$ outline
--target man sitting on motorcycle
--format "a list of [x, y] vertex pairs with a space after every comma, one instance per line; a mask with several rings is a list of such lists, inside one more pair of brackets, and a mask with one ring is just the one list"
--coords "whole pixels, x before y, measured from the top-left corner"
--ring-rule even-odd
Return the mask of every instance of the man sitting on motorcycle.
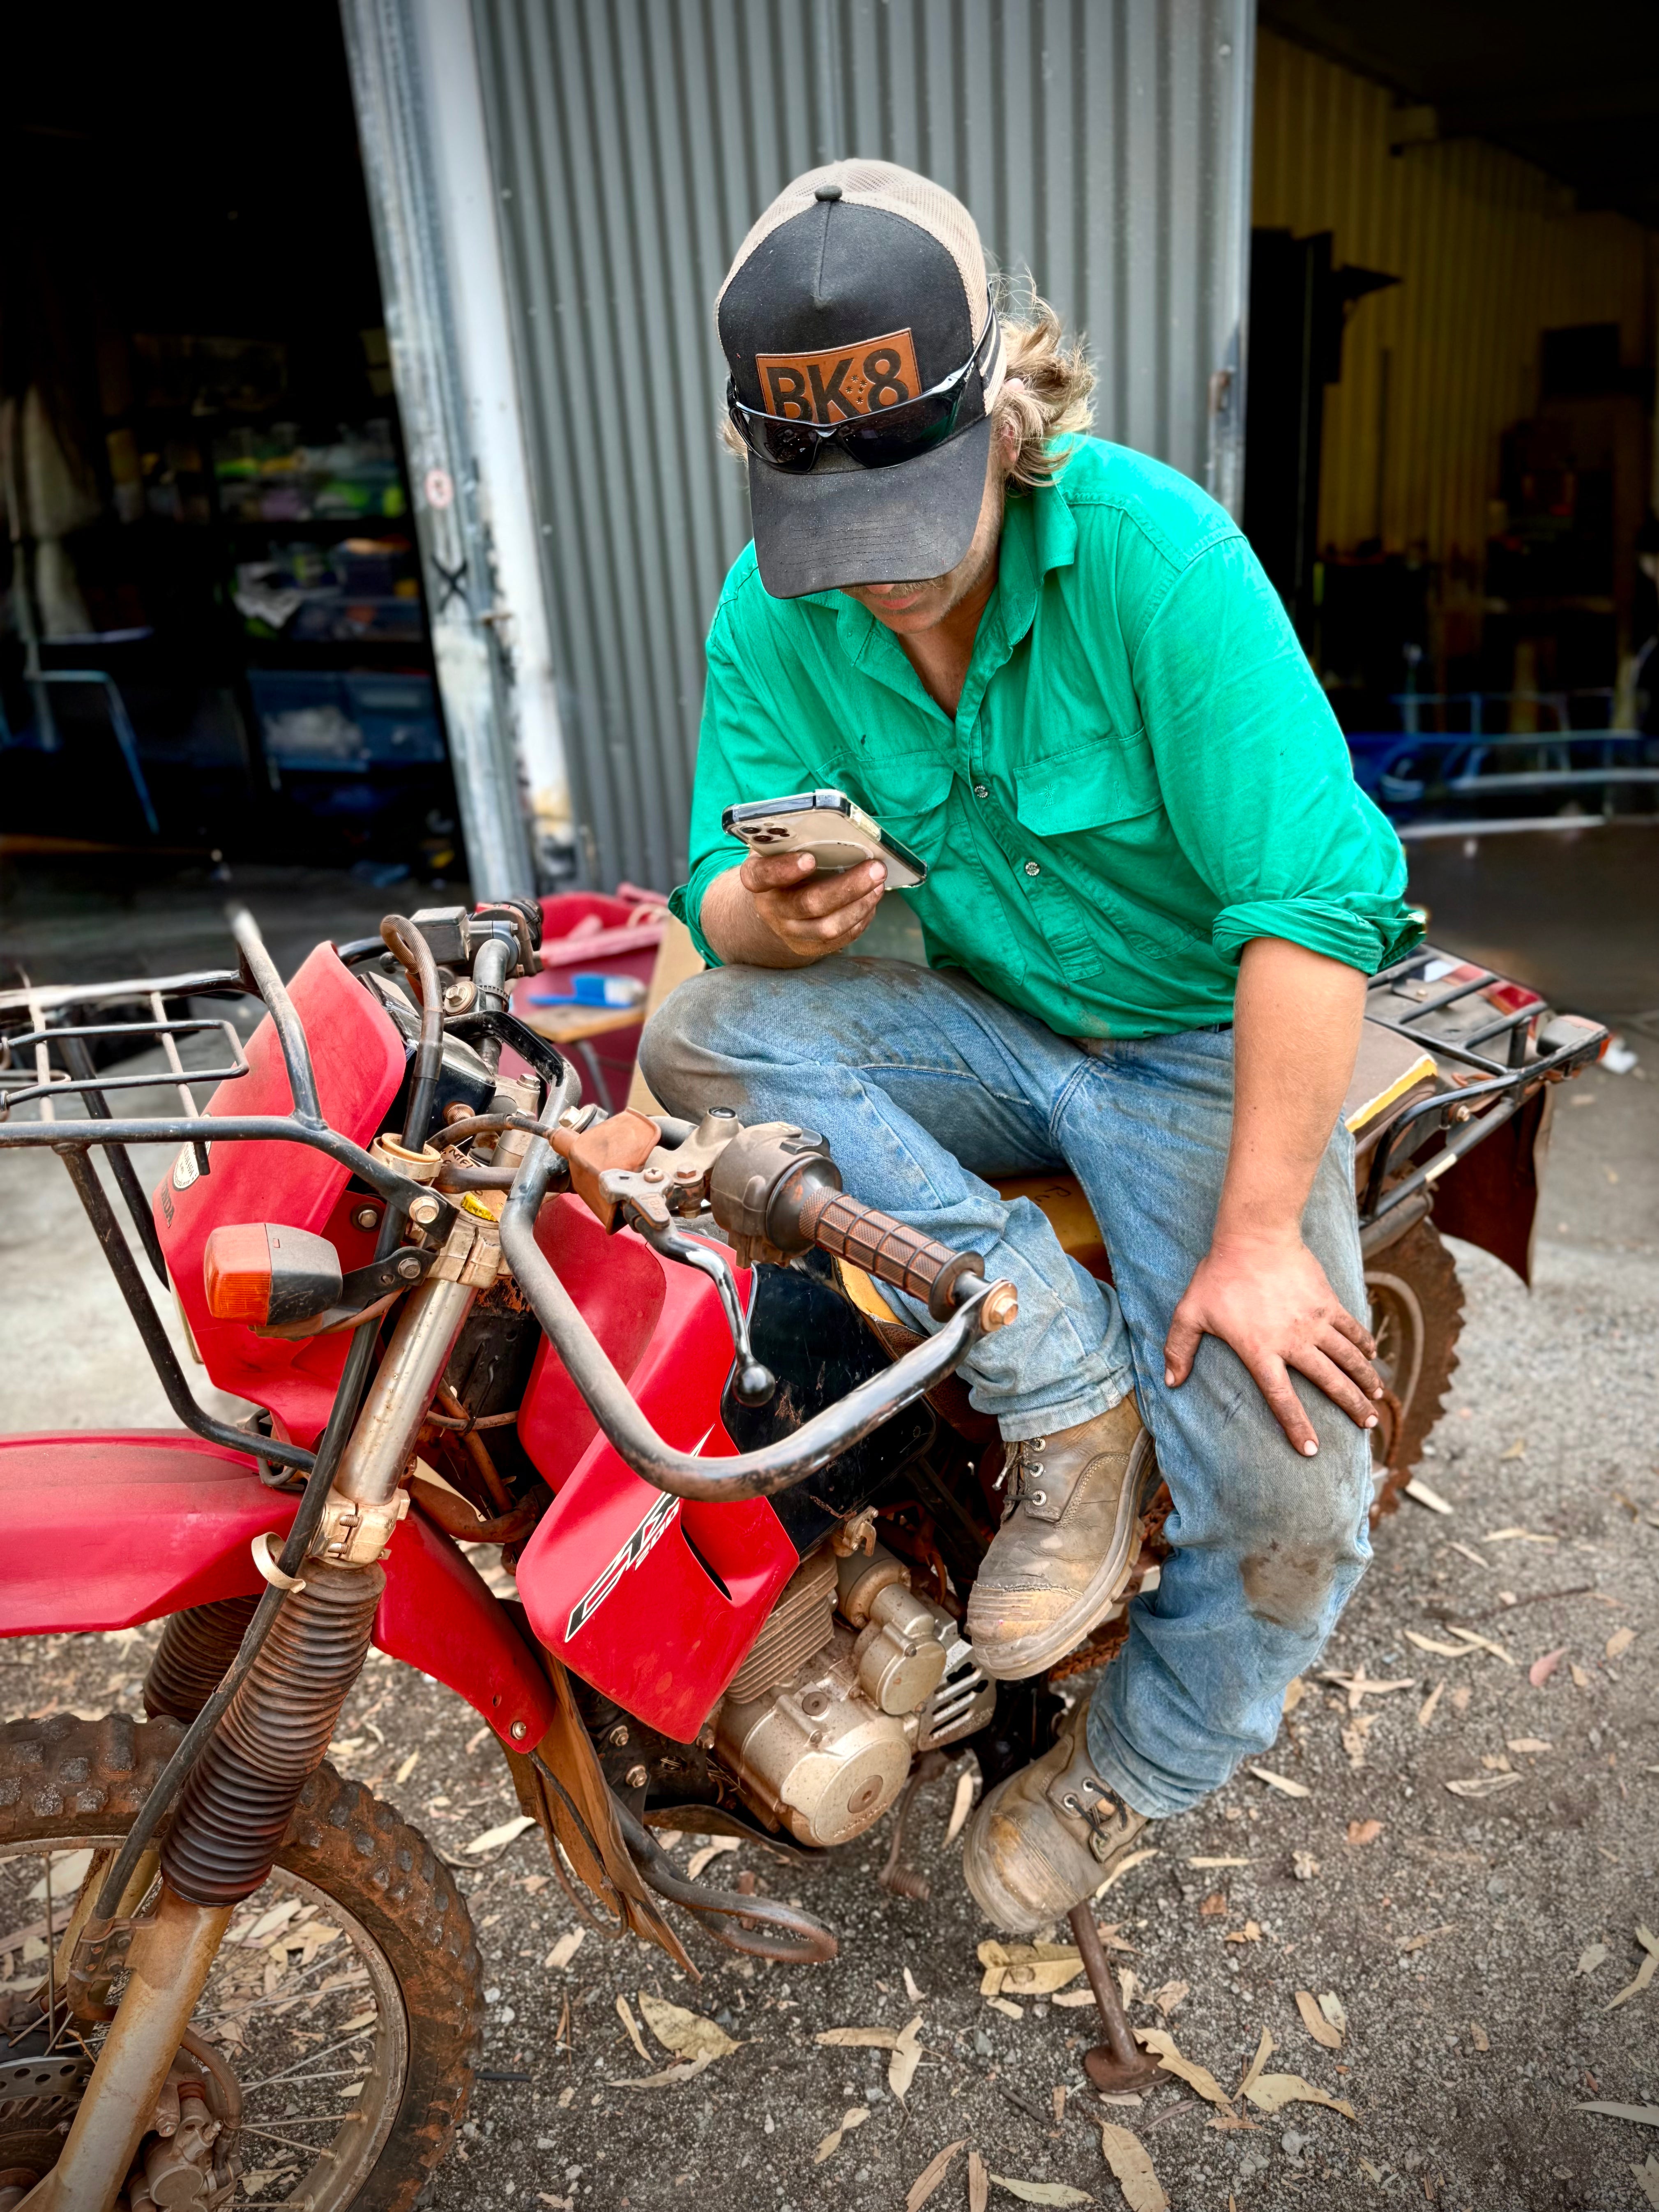
[[[966, 1878], [994, 1923], [1030, 1931], [1089, 1896], [1149, 1820], [1192, 1808], [1275, 1738], [1286, 1684], [1315, 1660], [1365, 1564], [1376, 1400], [1343, 1100], [1356, 1055], [1366, 977], [1415, 942], [1398, 841], [1353, 783], [1342, 735], [1269, 584], [1231, 517], [1175, 470], [1085, 435], [1090, 374], [1041, 301], [1020, 320], [997, 313], [972, 217], [942, 188], [890, 164], [847, 161], [791, 183], [744, 240], [717, 301], [732, 429], [746, 447], [754, 539], [729, 574], [710, 633], [688, 883], [673, 897], [710, 969], [674, 994], [647, 1031], [641, 1062], [658, 1098], [683, 1114], [715, 1104], [823, 1131], [851, 1191], [1017, 1285], [1018, 1322], [981, 1340], [963, 1372], [1007, 1443], [1004, 1518], [967, 1603], [979, 1663], [1003, 1679], [1038, 1674], [1077, 1645], [1122, 1593], [1148, 1492], [1160, 1470], [1175, 1501], [1162, 1584], [1133, 1603], [1127, 1644], [1048, 1753], [989, 1793], [969, 1832]], [[725, 807], [823, 787], [845, 791], [929, 867], [908, 899], [923, 932], [927, 967], [851, 953], [884, 892], [879, 864], [821, 876], [808, 854], [751, 856], [720, 827]], [[1075, 1266], [1035, 1205], [1003, 1202], [986, 1178], [1061, 1168], [1079, 1176], [1106, 1238], [1114, 1288]]]

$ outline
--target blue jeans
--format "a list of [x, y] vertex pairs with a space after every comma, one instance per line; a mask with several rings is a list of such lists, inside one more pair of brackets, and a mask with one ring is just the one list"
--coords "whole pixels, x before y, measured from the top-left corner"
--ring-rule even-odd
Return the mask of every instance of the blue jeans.
[[[961, 1372], [1011, 1441], [1086, 1422], [1134, 1390], [1175, 1504], [1167, 1528], [1174, 1549], [1157, 1590], [1133, 1601], [1127, 1645], [1098, 1680], [1089, 1718], [1090, 1753], [1103, 1779], [1146, 1816], [1170, 1815], [1194, 1806], [1275, 1740], [1287, 1683], [1315, 1662], [1369, 1557], [1370, 1438], [1301, 1376], [1291, 1377], [1321, 1441], [1316, 1458], [1294, 1451], [1233, 1351], [1206, 1336], [1185, 1385], [1166, 1389], [1162, 1346], [1176, 1306], [1209, 1243], [1229, 1148], [1232, 1103], [1232, 1033], [1216, 1030], [1082, 1046], [999, 1001], [960, 973], [843, 955], [803, 970], [714, 969], [679, 987], [645, 1032], [640, 1062], [658, 1099], [683, 1115], [723, 1103], [751, 1120], [784, 1119], [823, 1133], [849, 1192], [951, 1246], [982, 1253], [988, 1275], [1018, 1285], [1019, 1320], [982, 1341]], [[1365, 1315], [1349, 1134], [1339, 1124], [1319, 1169], [1304, 1218], [1304, 1237], [1347, 1310]], [[1105, 1237], [1116, 1288], [1104, 1286], [1066, 1256], [1044, 1215], [1027, 1199], [1005, 1203], [984, 1177], [1059, 1170], [1079, 1176]], [[926, 1310], [886, 1291], [927, 1328]]]

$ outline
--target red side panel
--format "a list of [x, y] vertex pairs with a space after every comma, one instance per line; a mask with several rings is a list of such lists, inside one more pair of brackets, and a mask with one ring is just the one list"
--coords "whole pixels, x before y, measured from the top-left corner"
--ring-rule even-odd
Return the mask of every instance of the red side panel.
[[[206, 1310], [202, 1254], [210, 1231], [222, 1224], [270, 1220], [324, 1235], [339, 1249], [343, 1271], [365, 1265], [373, 1258], [374, 1235], [351, 1227], [345, 1193], [349, 1172], [320, 1152], [295, 1142], [213, 1146], [209, 1175], [195, 1176], [193, 1154], [188, 1147], [154, 1194], [154, 1213], [167, 1264], [209, 1372], [217, 1387], [276, 1412], [294, 1440], [312, 1445], [326, 1419], [349, 1343], [349, 1332], [295, 1342], [258, 1337], [245, 1324], [215, 1322]], [[289, 987], [309, 1042], [324, 1116], [333, 1129], [365, 1147], [372, 1141], [404, 1079], [404, 1042], [389, 1016], [326, 945], [313, 950]], [[205, 1108], [208, 1116], [289, 1113], [293, 1102], [274, 1026], [267, 1016], [246, 1045], [249, 1074], [221, 1085]]]
[[[125, 1627], [217, 1598], [255, 1593], [262, 1587], [249, 1548], [258, 1533], [287, 1530], [296, 1500], [263, 1486], [249, 1461], [188, 1435], [156, 1432], [0, 1437], [0, 1636]], [[378, 1647], [455, 1689], [515, 1748], [538, 1743], [552, 1718], [552, 1695], [531, 1650], [459, 1549], [415, 1512], [394, 1534], [374, 1635]]]
[[[515, 1570], [520, 1595], [538, 1638], [583, 1678], [652, 1726], [682, 1741], [691, 1741], [751, 1645], [799, 1557], [765, 1500], [709, 1506], [672, 1500], [635, 1476], [602, 1438], [547, 1344], [543, 1345], [519, 1425], [520, 1436], [559, 1494], [526, 1547]], [[714, 1287], [704, 1278], [663, 1263], [629, 1231], [607, 1238], [574, 1200], [545, 1207], [538, 1235], [652, 1425], [671, 1446], [724, 1457], [735, 1449], [720, 1425], [719, 1404], [733, 1354]], [[599, 1243], [557, 1217], [565, 1207], [589, 1224]]]

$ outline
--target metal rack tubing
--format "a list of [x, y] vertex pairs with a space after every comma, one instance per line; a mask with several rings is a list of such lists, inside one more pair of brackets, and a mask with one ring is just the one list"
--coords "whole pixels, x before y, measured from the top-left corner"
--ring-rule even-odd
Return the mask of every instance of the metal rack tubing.
[[283, 1056], [295, 1115], [305, 1122], [319, 1128], [325, 1127], [309, 1047], [301, 1020], [249, 909], [238, 905], [229, 910], [228, 919], [251, 981], [271, 1018]]

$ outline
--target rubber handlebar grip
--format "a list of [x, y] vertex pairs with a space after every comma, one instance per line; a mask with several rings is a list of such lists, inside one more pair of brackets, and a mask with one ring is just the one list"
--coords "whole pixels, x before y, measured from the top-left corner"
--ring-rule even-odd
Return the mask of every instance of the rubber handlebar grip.
[[800, 1230], [811, 1243], [925, 1304], [934, 1321], [945, 1322], [953, 1311], [955, 1285], [966, 1274], [983, 1276], [986, 1263], [978, 1254], [954, 1250], [841, 1191], [821, 1188], [810, 1192], [800, 1211]]

